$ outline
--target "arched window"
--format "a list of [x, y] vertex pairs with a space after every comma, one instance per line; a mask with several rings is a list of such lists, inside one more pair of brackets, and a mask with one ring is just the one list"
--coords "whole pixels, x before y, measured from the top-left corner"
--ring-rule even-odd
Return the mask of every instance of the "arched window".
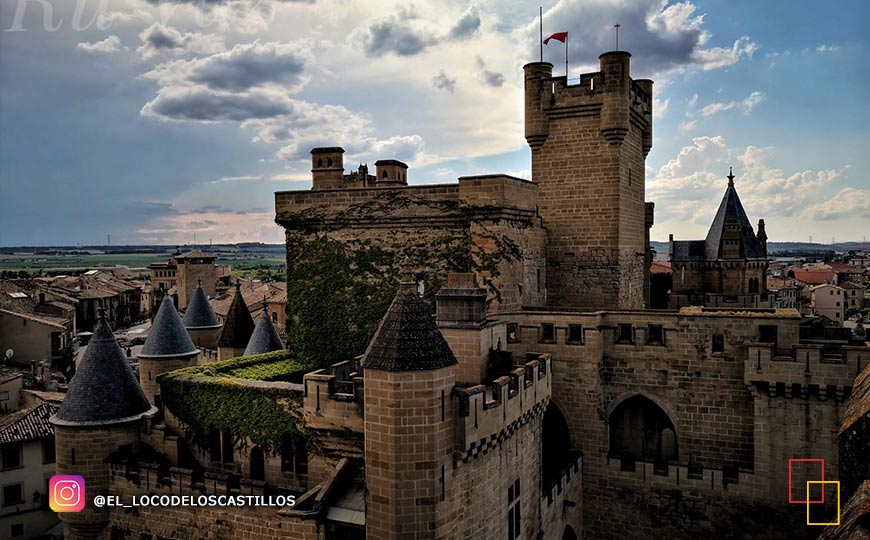
[[323, 162], [322, 158], [318, 158], [317, 163], [317, 168], [322, 168], [323, 166]]
[[330, 158], [328, 158], [327, 162], [327, 166], [331, 167], [333, 164], [333, 160]]
[[678, 445], [676, 429], [668, 416], [655, 402], [641, 395], [635, 395], [621, 402], [610, 415], [610, 456], [629, 460], [652, 461], [657, 464], [665, 464], [678, 458]]
[[388, 175], [386, 170], [383, 170], [382, 175], [381, 175], [383, 179], [387, 179]]
[[249, 475], [252, 480], [265, 481], [265, 471], [264, 454], [262, 450], [259, 446], [255, 446], [251, 451], [250, 456], [250, 471]]
[[542, 447], [543, 485], [545, 489], [558, 479], [562, 470], [571, 463], [571, 441], [568, 425], [563, 415], [557, 406], [551, 402], [545, 411], [542, 423]]
[[565, 529], [563, 533], [562, 540], [577, 540], [578, 537], [573, 529], [570, 525], [566, 525]]

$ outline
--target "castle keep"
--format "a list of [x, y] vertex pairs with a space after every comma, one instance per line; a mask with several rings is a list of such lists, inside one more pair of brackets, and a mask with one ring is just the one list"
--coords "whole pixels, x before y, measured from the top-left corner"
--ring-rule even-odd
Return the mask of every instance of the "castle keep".
[[[198, 288], [182, 320], [171, 300], [163, 301], [141, 354], [137, 385], [103, 318], [56, 418], [59, 473], [95, 475], [93, 490], [130, 500], [133, 495], [294, 495], [296, 505], [284, 507], [94, 508], [63, 516], [68, 539], [216, 538], [336, 540], [535, 539], [816, 538], [821, 530], [805, 525], [805, 506], [788, 504], [812, 496], [805, 487], [823, 471], [789, 464], [789, 459], [824, 459], [824, 479], [844, 478], [843, 501], [859, 486], [870, 450], [863, 428], [870, 417], [864, 389], [853, 396], [854, 381], [870, 381], [870, 345], [863, 341], [814, 336], [803, 330], [798, 312], [766, 307], [766, 234], [761, 221], [755, 234], [731, 180], [706, 240], [671, 243], [675, 273], [670, 310], [648, 310], [649, 234], [654, 206], [644, 200], [644, 159], [652, 144], [652, 81], [631, 80], [628, 52], [601, 54], [600, 70], [571, 85], [545, 62], [525, 65], [526, 136], [532, 154], [532, 181], [501, 175], [462, 177], [455, 184], [409, 185], [407, 164], [387, 159], [346, 174], [341, 147], [312, 149], [312, 190], [276, 192], [276, 221], [286, 229], [288, 269], [287, 336], [278, 336], [267, 315], [254, 323], [238, 291], [222, 327]], [[831, 511], [831, 499], [813, 511]]]

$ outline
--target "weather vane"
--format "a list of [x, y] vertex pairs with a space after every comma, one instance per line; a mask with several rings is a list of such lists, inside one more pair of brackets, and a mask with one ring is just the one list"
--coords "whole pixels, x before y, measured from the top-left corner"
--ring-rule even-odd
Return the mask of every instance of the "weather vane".
[[614, 25], [616, 38], [616, 49], [618, 52], [619, 48], [618, 41], [619, 29], [621, 25], [618, 22]]

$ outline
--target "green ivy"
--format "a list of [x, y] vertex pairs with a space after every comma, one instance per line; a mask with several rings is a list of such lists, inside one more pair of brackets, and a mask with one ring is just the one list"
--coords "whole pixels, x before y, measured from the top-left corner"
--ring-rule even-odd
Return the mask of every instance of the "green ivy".
[[281, 381], [300, 377], [310, 369], [291, 358], [287, 350], [259, 355], [237, 358], [201, 366], [194, 366], [158, 376], [162, 401], [166, 408], [180, 420], [186, 436], [202, 448], [207, 448], [210, 430], [231, 432], [236, 445], [244, 445], [248, 440], [266, 450], [278, 450], [286, 438], [309, 438], [302, 428], [302, 392], [287, 389], [252, 386], [244, 383], [248, 380]]

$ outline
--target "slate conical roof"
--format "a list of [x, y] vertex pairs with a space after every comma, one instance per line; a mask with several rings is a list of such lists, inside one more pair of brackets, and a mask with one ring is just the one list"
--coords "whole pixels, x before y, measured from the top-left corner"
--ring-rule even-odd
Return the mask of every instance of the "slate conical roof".
[[263, 305], [263, 311], [261, 316], [243, 354], [244, 356], [257, 355], [284, 349], [284, 346], [278, 333], [272, 322], [267, 309], [267, 303], [264, 298]]
[[219, 347], [236, 348], [238, 349], [246, 347], [254, 331], [254, 323], [240, 290], [240, 285], [237, 281], [236, 286], [236, 291], [227, 314], [217, 345]]
[[726, 230], [726, 223], [734, 222], [737, 226], [744, 253], [744, 257], [748, 259], [759, 258], [765, 258], [764, 252], [760, 243], [757, 238], [736, 191], [733, 180], [735, 175], [729, 171], [729, 183], [716, 215], [705, 239], [705, 256], [707, 260], [715, 260], [721, 258], [722, 238]]
[[104, 313], [101, 313], [86, 351], [69, 385], [68, 391], [57, 413], [50, 421], [55, 425], [80, 426], [114, 424], [138, 419], [147, 413], [156, 412], [156, 408], [149, 403], [129, 366], [125, 356], [106, 320]]
[[399, 290], [368, 347], [363, 362], [363, 368], [390, 371], [410, 371], [433, 370], [453, 365], [458, 363], [448, 344], [438, 329], [429, 309], [419, 296], [416, 283], [410, 282], [401, 282]]
[[213, 309], [209, 302], [205, 293], [199, 283], [186, 309], [183, 320], [184, 326], [189, 329], [216, 328], [220, 326], [220, 322], [215, 314]]
[[163, 300], [153, 322], [147, 338], [142, 349], [137, 356], [143, 358], [177, 357], [198, 354], [198, 350], [192, 341], [175, 307], [172, 297], [167, 294]]

